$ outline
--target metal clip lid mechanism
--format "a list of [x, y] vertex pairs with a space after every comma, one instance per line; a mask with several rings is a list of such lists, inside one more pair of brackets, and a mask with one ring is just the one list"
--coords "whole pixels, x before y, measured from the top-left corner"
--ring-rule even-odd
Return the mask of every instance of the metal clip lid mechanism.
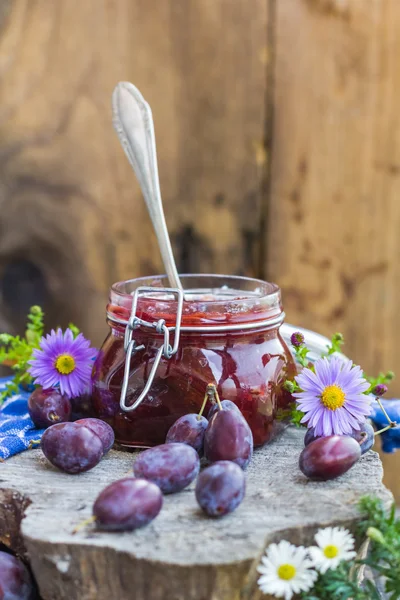
[[[169, 360], [178, 351], [179, 344], [183, 306], [183, 291], [178, 288], [168, 288], [138, 287], [133, 294], [131, 314], [125, 330], [124, 343], [124, 348], [126, 355], [125, 360], [124, 375], [121, 389], [120, 404], [121, 409], [127, 412], [133, 411], [140, 405], [147, 395], [153, 382], [162, 357]], [[136, 341], [133, 338], [133, 331], [140, 327], [155, 329], [157, 333], [164, 335], [163, 343], [157, 351], [152, 368], [145, 386], [140, 395], [131, 406], [126, 406], [126, 398], [128, 387], [130, 372], [130, 366], [132, 355], [139, 351], [145, 349], [144, 345], [136, 345]], [[176, 323], [174, 327], [167, 327], [164, 319], [152, 322], [140, 319], [136, 315], [138, 300], [140, 295], [144, 295], [150, 293], [167, 293], [172, 294], [177, 297], [177, 306]], [[170, 334], [172, 330], [174, 333], [173, 345], [170, 344]]]

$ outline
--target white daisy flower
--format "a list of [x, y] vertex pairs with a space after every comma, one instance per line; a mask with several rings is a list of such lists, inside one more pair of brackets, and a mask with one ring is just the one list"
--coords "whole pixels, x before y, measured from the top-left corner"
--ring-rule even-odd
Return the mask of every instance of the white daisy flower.
[[317, 532], [315, 539], [317, 546], [313, 546], [309, 548], [309, 554], [314, 566], [323, 574], [329, 569], [336, 569], [341, 561], [353, 559], [356, 555], [354, 548], [355, 540], [347, 529], [336, 527], [328, 527]]
[[258, 581], [258, 585], [264, 594], [271, 594], [278, 598], [283, 598], [286, 600], [291, 600], [294, 594], [311, 589], [318, 575], [315, 571], [311, 569], [312, 564], [307, 555], [307, 550], [303, 547], [296, 547], [286, 541], [282, 541], [278, 544], [271, 544], [268, 548], [257, 569], [261, 576]]

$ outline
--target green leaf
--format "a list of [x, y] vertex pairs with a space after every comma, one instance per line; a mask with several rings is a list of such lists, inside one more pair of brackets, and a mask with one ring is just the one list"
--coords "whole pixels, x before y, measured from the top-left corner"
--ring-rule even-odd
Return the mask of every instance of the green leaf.
[[28, 372], [29, 367], [28, 362], [31, 359], [33, 350], [39, 347], [44, 330], [44, 314], [42, 310], [39, 306], [32, 306], [27, 317], [27, 323], [25, 335], [23, 338], [5, 333], [0, 334], [0, 364], [3, 364], [11, 368], [14, 374], [13, 383], [8, 385], [4, 391], [0, 393], [0, 403], [13, 394], [18, 392], [20, 384], [28, 385], [33, 383], [33, 379]]
[[338, 333], [333, 334], [330, 345], [327, 347], [327, 351], [325, 355], [325, 356], [329, 356], [337, 352], [341, 352], [341, 348], [344, 343], [344, 338], [342, 334], [337, 332]]
[[292, 402], [287, 409], [279, 409], [277, 413], [277, 417], [276, 417], [278, 421], [288, 421], [298, 427], [305, 427], [305, 425], [301, 423], [304, 413], [298, 410], [296, 406], [297, 406], [295, 402]]
[[69, 323], [68, 327], [72, 332], [75, 339], [78, 335], [79, 335], [80, 331], [78, 327], [72, 323]]
[[292, 351], [294, 352], [297, 363], [304, 367], [308, 367], [309, 365], [309, 361], [307, 357], [309, 350], [305, 344], [301, 344], [300, 346], [292, 346]]
[[368, 376], [364, 373], [365, 378], [370, 384], [370, 388], [364, 393], [369, 395], [377, 385], [382, 384], [388, 385], [395, 377], [394, 371], [387, 371], [386, 373], [380, 372], [377, 377], [372, 377]]
[[[381, 595], [374, 580], [380, 577], [385, 577], [385, 591], [389, 600], [399, 600], [400, 596], [400, 520], [395, 518], [395, 510], [393, 506], [390, 511], [386, 511], [380, 499], [366, 496], [360, 502], [360, 509], [362, 513], [362, 517], [358, 525], [358, 533], [361, 539], [365, 538], [368, 527], [373, 527], [382, 533], [383, 541], [371, 540], [369, 554], [366, 560], [360, 560], [356, 559], [340, 563], [337, 569], [319, 575], [313, 589], [299, 596], [304, 600], [349, 600], [381, 600]], [[357, 575], [361, 566], [366, 565], [373, 571], [374, 579], [365, 580], [361, 589], [357, 583]]]

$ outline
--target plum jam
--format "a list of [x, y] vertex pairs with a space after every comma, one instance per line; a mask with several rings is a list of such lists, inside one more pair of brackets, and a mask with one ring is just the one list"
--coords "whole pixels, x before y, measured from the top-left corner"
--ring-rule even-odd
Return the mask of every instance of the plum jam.
[[[278, 409], [287, 407], [290, 397], [282, 388], [284, 380], [295, 375], [296, 370], [292, 357], [279, 332], [279, 327], [284, 318], [280, 290], [277, 285], [254, 279], [215, 275], [182, 275], [181, 279], [184, 290], [179, 335], [176, 328], [179, 311], [177, 297], [166, 290], [168, 283], [165, 277], [142, 278], [113, 284], [106, 315], [110, 330], [93, 368], [93, 406], [96, 416], [108, 422], [114, 429], [116, 440], [120, 445], [131, 447], [148, 447], [164, 443], [168, 429], [182, 415], [199, 411], [209, 382], [216, 384], [221, 399], [229, 399], [237, 404], [252, 429], [255, 445], [260, 445], [271, 440], [281, 427], [276, 418]], [[135, 310], [135, 326], [130, 332], [134, 347], [131, 358], [126, 360], [126, 330], [131, 317], [133, 296], [137, 289], [148, 286], [157, 290], [138, 294]], [[161, 355], [165, 340], [163, 333], [165, 329], [169, 331], [171, 348], [174, 344], [174, 335], [180, 336], [176, 353], [170, 357]], [[126, 362], [127, 368], [123, 409], [120, 404]], [[149, 382], [149, 389], [138, 406], [132, 409]], [[161, 357], [158, 366], [154, 369], [158, 353]]]

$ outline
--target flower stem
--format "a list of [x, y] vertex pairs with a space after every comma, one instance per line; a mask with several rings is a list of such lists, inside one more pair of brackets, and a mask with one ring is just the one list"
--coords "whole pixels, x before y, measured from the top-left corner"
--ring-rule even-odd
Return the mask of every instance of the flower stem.
[[397, 426], [397, 423], [395, 422], [391, 422], [389, 425], [379, 430], [374, 433], [374, 436], [377, 436], [386, 431]]
[[385, 409], [382, 403], [380, 398], [378, 397], [375, 398], [375, 399], [378, 403], [383, 413], [388, 421], [389, 424], [393, 423], [393, 422], [390, 418]]
[[376, 436], [388, 430], [397, 426], [399, 424], [396, 422], [391, 420], [382, 403], [379, 397], [374, 398], [378, 403], [380, 407], [388, 422], [388, 426], [374, 433], [375, 437]]

